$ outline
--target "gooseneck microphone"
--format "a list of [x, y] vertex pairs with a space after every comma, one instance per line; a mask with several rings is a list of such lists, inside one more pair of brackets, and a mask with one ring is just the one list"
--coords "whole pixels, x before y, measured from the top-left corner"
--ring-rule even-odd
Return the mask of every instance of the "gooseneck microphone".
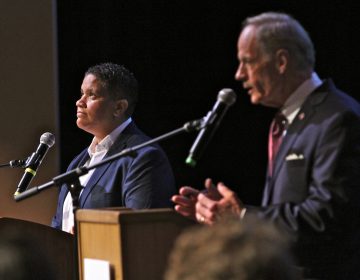
[[14, 195], [14, 197], [26, 190], [30, 183], [32, 179], [36, 174], [37, 170], [46, 154], [49, 148], [53, 146], [55, 142], [55, 138], [53, 134], [47, 132], [43, 134], [42, 134], [40, 138], [40, 143], [36, 151], [29, 158], [26, 163], [26, 167], [25, 172], [20, 182]]
[[198, 160], [217, 129], [221, 121], [229, 107], [234, 104], [236, 100], [236, 94], [232, 89], [226, 88], [221, 90], [218, 94], [217, 101], [211, 111], [210, 110], [204, 119], [204, 124], [196, 139], [191, 148], [188, 156], [185, 163], [193, 167], [196, 165]]

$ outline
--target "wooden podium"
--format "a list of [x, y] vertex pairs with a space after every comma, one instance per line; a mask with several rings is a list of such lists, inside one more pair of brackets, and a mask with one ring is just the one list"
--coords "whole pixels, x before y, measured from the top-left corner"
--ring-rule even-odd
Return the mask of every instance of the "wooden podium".
[[[0, 218], [0, 230], [3, 234], [7, 234], [11, 235], [12, 233], [33, 243], [40, 247], [38, 250], [45, 254], [46, 260], [38, 260], [41, 261], [45, 261], [52, 266], [56, 275], [60, 276], [60, 279], [69, 280], [74, 279], [75, 272], [74, 267], [74, 239], [72, 235], [41, 224], [28, 221], [3, 217], [5, 218]], [[29, 275], [29, 279], [35, 279], [33, 275]], [[39, 257], [34, 251], [33, 253], [35, 258]]]
[[80, 279], [84, 280], [84, 259], [92, 259], [105, 260], [110, 263], [112, 274], [111, 279], [122, 280], [162, 279], [167, 263], [168, 256], [176, 238], [183, 229], [195, 223], [181, 216], [171, 209], [153, 209], [141, 210], [119, 209], [92, 210], [80, 209], [76, 213], [78, 236], [78, 255]]

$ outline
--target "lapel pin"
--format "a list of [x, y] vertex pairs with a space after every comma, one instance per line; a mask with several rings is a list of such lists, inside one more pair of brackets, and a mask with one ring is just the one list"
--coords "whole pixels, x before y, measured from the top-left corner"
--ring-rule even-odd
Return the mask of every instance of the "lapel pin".
[[301, 112], [298, 117], [299, 120], [303, 120], [305, 117], [305, 113]]

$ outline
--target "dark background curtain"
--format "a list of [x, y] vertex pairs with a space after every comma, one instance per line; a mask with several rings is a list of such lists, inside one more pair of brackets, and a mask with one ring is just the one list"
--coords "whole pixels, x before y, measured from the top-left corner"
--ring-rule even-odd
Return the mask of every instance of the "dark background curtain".
[[90, 143], [92, 136], [75, 127], [76, 111], [75, 103], [80, 94], [80, 87], [84, 73], [89, 66], [104, 62], [113, 62], [125, 65], [136, 75], [140, 85], [140, 99], [133, 118], [137, 125], [152, 138], [182, 126], [185, 122], [204, 116], [214, 104], [219, 90], [228, 87], [232, 88], [238, 93], [238, 100], [230, 109], [195, 169], [187, 166], [184, 162], [197, 133], [184, 134], [160, 143], [167, 153], [173, 167], [178, 187], [185, 184], [201, 188], [204, 178], [211, 177], [216, 181], [222, 181], [235, 190], [246, 203], [259, 203], [264, 185], [267, 157], [267, 137], [269, 125], [274, 111], [264, 107], [251, 105], [246, 92], [242, 89], [241, 84], [234, 81], [234, 75], [237, 67], [236, 44], [242, 21], [248, 16], [267, 11], [283, 11], [291, 14], [300, 21], [312, 37], [317, 53], [316, 70], [321, 78], [332, 77], [337, 86], [357, 98], [359, 89], [357, 66], [359, 62], [358, 44], [359, 26], [358, 14], [360, 3], [356, 1], [228, 1], [178, 0], [166, 1], [114, 0], [100, 1], [79, 0], [75, 1], [57, 1], [57, 10], [60, 123], [61, 172], [64, 172], [71, 159]]

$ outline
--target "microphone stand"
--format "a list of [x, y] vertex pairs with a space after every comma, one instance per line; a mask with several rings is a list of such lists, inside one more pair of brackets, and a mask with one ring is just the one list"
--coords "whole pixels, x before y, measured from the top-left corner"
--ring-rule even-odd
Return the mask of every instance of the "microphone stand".
[[55, 177], [49, 182], [42, 185], [31, 188], [19, 194], [14, 197], [15, 201], [20, 201], [32, 196], [54, 185], [59, 186], [65, 184], [70, 192], [72, 197], [74, 220], [74, 234], [75, 268], [75, 279], [79, 278], [78, 277], [77, 238], [76, 212], [79, 206], [79, 197], [83, 186], [80, 185], [79, 177], [87, 173], [91, 170], [122, 157], [129, 156], [136, 157], [136, 151], [142, 148], [185, 132], [197, 131], [210, 124], [207, 117], [203, 118], [185, 123], [182, 127], [169, 132], [143, 143], [126, 149], [97, 163], [87, 166], [82, 166], [59, 175]]
[[[20, 201], [36, 194], [54, 185], [59, 186], [63, 184], [70, 185], [69, 192], [70, 190], [71, 194], [78, 195], [81, 190], [81, 184], [76, 182], [80, 176], [83, 176], [91, 170], [122, 157], [127, 156], [136, 156], [136, 151], [142, 148], [163, 140], [167, 139], [174, 136], [184, 132], [188, 132], [197, 131], [210, 124], [205, 117], [197, 120], [191, 121], [184, 124], [183, 127], [174, 130], [157, 137], [138, 145], [122, 150], [122, 151], [99, 162], [88, 166], [84, 166], [78, 167], [65, 173], [59, 175], [55, 177], [50, 181], [42, 185], [31, 188], [21, 193], [14, 197], [15, 201]], [[80, 185], [80, 190], [72, 190], [78, 188]]]
[[78, 234], [76, 218], [75, 219], [76, 212], [79, 207], [79, 199], [81, 191], [83, 187], [80, 182], [79, 178], [73, 178], [72, 182], [67, 187], [72, 197], [72, 203], [73, 207], [72, 209], [74, 218], [73, 237], [74, 235], [73, 244], [73, 254], [74, 254], [73, 258], [74, 268], [73, 275], [73, 279], [75, 280], [79, 279], [79, 269], [78, 250], [77, 245], [78, 247]]

